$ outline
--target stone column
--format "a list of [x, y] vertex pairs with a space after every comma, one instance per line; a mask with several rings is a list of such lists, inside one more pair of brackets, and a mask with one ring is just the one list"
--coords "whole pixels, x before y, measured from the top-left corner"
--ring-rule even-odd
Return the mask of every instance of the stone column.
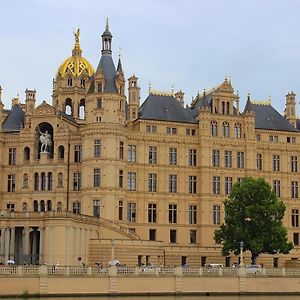
[[39, 245], [39, 263], [40, 265], [43, 264], [44, 260], [44, 256], [43, 258], [44, 252], [44, 229], [43, 227], [39, 227], [40, 236]]
[[24, 262], [29, 263], [29, 236], [30, 228], [28, 227], [24, 227], [23, 234], [23, 256]]
[[37, 232], [38, 231], [34, 230], [32, 232], [32, 264], [36, 264], [37, 260]]
[[15, 250], [15, 227], [12, 227], [10, 230], [10, 248], [9, 255], [10, 259], [15, 260], [14, 254]]
[[80, 230], [80, 254], [82, 257], [82, 261], [80, 262], [85, 263], [86, 263], [87, 258], [85, 252], [85, 230], [86, 229], [82, 228]]
[[5, 259], [4, 263], [6, 263], [6, 262], [9, 258], [9, 254], [10, 238], [10, 232], [9, 228], [6, 228], [5, 231], [5, 250], [4, 259], [5, 257], [4, 261]]
[[1, 233], [0, 248], [0, 262], [2, 261], [4, 264], [5, 260], [4, 262], [5, 258], [5, 228], [1, 228]]

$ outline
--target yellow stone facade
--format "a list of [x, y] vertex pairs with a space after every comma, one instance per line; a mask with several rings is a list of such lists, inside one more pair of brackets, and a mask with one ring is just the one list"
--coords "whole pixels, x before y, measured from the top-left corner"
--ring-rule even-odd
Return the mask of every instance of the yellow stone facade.
[[[128, 93], [125, 93], [125, 79], [120, 58], [116, 69], [111, 58], [111, 45], [112, 37], [107, 23], [102, 38], [102, 55], [96, 72], [83, 56], [79, 43], [79, 30], [75, 34], [75, 44], [71, 56], [60, 66], [53, 83], [52, 106], [44, 101], [36, 107], [36, 90], [26, 90], [25, 104], [14, 98], [11, 110], [6, 110], [1, 102], [0, 120], [3, 126], [0, 135], [1, 196], [0, 237], [0, 255], [2, 262], [12, 259], [18, 263], [49, 264], [108, 263], [113, 257], [129, 265], [144, 263], [163, 264], [169, 266], [184, 264], [196, 266], [216, 262], [231, 265], [238, 257], [222, 258], [220, 248], [213, 240], [213, 234], [223, 220], [224, 214], [223, 201], [230, 192], [232, 184], [246, 176], [263, 177], [274, 187], [287, 206], [284, 224], [288, 230], [289, 239], [295, 243], [295, 249], [287, 256], [262, 256], [261, 261], [268, 265], [284, 265], [287, 259], [299, 258], [299, 209], [298, 186], [299, 178], [298, 165], [300, 157], [300, 139], [295, 112], [295, 93], [289, 93], [286, 97], [286, 107], [285, 118], [295, 130], [282, 130], [256, 127], [255, 110], [240, 110], [239, 98], [228, 79], [213, 89], [197, 95], [188, 109], [181, 107], [181, 111], [190, 110], [194, 112], [194, 122], [181, 120], [142, 117], [144, 107], [140, 105], [140, 90], [137, 77], [133, 75], [128, 80]], [[148, 102], [153, 98], [183, 106], [183, 93], [165, 93], [150, 90]], [[256, 105], [257, 111], [272, 107], [270, 103], [254, 101], [248, 98], [249, 105]], [[163, 114], [173, 113], [166, 108]], [[164, 107], [157, 107], [160, 114]], [[269, 121], [266, 113], [264, 121]]]

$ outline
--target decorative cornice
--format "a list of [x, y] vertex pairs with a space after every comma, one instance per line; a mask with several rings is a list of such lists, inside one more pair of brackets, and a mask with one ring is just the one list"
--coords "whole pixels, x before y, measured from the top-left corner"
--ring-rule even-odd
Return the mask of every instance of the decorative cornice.
[[251, 100], [251, 103], [257, 105], [272, 105], [272, 102], [270, 97], [268, 100]]
[[174, 91], [172, 90], [171, 92], [167, 91], [163, 91], [155, 90], [151, 89], [151, 87], [149, 87], [149, 93], [150, 95], [165, 96], [173, 96], [174, 98]]

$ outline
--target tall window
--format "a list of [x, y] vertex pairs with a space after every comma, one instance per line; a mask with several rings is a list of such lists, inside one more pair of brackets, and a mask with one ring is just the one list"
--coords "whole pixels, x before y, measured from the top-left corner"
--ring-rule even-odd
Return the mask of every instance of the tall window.
[[257, 153], [256, 158], [256, 162], [257, 168], [258, 170], [262, 170], [262, 154], [261, 153]]
[[59, 160], [63, 160], [64, 158], [64, 146], [62, 145], [61, 144], [58, 148], [58, 158]]
[[128, 203], [127, 208], [127, 218], [128, 222], [136, 222], [136, 203]]
[[298, 172], [297, 156], [291, 156], [291, 172]]
[[227, 195], [231, 193], [232, 189], [232, 177], [225, 177], [225, 194]]
[[120, 141], [119, 148], [119, 157], [120, 159], [124, 159], [124, 142], [122, 141]]
[[149, 146], [149, 163], [152, 164], [156, 164], [157, 162], [157, 147], [153, 146]]
[[30, 148], [29, 147], [25, 147], [24, 150], [24, 163], [28, 163], [30, 159]]
[[8, 163], [10, 165], [15, 165], [16, 163], [16, 148], [9, 148], [9, 152]]
[[211, 121], [211, 136], [214, 137], [218, 136], [218, 126], [216, 121]]
[[218, 176], [213, 176], [212, 181], [212, 188], [213, 194], [220, 194], [220, 177]]
[[189, 206], [189, 224], [196, 224], [197, 222], [197, 206], [193, 204], [192, 204], [190, 205]]
[[273, 189], [277, 197], [280, 197], [280, 180], [273, 180]]
[[220, 224], [220, 206], [218, 205], [214, 205], [213, 207], [212, 220], [214, 225]]
[[119, 201], [118, 208], [118, 218], [119, 220], [123, 220], [123, 201]]
[[299, 227], [299, 210], [297, 209], [292, 209], [292, 227]]
[[74, 162], [78, 163], [82, 161], [82, 145], [75, 145], [74, 148]]
[[93, 216], [97, 218], [101, 217], [100, 216], [100, 200], [93, 200]]
[[291, 181], [291, 198], [298, 198], [298, 181]]
[[123, 170], [119, 170], [119, 188], [122, 189], [123, 187], [123, 172], [124, 174]]
[[34, 173], [34, 190], [37, 191], [39, 190], [39, 173], [35, 172], [37, 173]]
[[172, 165], [176, 165], [177, 163], [177, 149], [175, 148], [169, 148], [169, 164]]
[[177, 204], [169, 204], [169, 223], [177, 223]]
[[220, 151], [218, 150], [212, 150], [212, 166], [217, 167], [221, 166], [220, 165]]
[[72, 79], [70, 76], [67, 80], [67, 87], [72, 87]]
[[197, 153], [196, 149], [189, 149], [189, 166], [196, 166]]
[[149, 175], [148, 173], [148, 192], [156, 192], [157, 190], [157, 174], [150, 173]]
[[280, 156], [278, 155], [273, 155], [273, 171], [280, 171]]
[[196, 237], [196, 230], [190, 230], [190, 242], [191, 244], [195, 244], [197, 240]]
[[73, 179], [73, 190], [76, 191], [80, 191], [81, 189], [81, 172], [74, 172]]
[[237, 168], [244, 168], [244, 152], [242, 152], [238, 151], [237, 154]]
[[223, 122], [223, 136], [225, 137], [229, 137], [230, 135], [230, 130], [229, 123], [227, 122]]
[[189, 176], [189, 193], [191, 193], [195, 194], [197, 191], [197, 177], [195, 176]]
[[53, 181], [53, 177], [52, 172], [48, 172], [47, 184], [47, 188], [48, 190], [52, 190]]
[[94, 187], [100, 187], [101, 183], [101, 172], [100, 168], [94, 168]]
[[9, 174], [8, 177], [8, 186], [7, 191], [10, 192], [15, 192], [16, 182], [16, 175], [14, 174]]
[[81, 212], [81, 203], [78, 201], [74, 202], [73, 203], [73, 213], [76, 214], [80, 214]]
[[26, 172], [23, 176], [23, 188], [25, 189], [29, 187], [29, 177], [27, 173]]
[[177, 231], [173, 229], [171, 229], [170, 232], [170, 243], [176, 243], [177, 241]]
[[83, 88], [85, 88], [85, 79], [83, 78], [81, 78], [80, 82], [80, 86]]
[[236, 123], [235, 126], [235, 137], [237, 138], [241, 138], [241, 124], [240, 123]]
[[156, 229], [149, 229], [149, 240], [151, 241], [155, 241], [156, 239]]
[[103, 101], [102, 103], [102, 98], [98, 98], [97, 101], [97, 109], [102, 109], [102, 105]]
[[128, 162], [136, 162], [136, 145], [128, 145]]
[[157, 204], [155, 203], [149, 203], [148, 206], [148, 222], [151, 223], [156, 223], [157, 217]]
[[58, 173], [57, 186], [59, 187], [63, 187], [63, 174], [62, 173]]
[[41, 190], [46, 190], [46, 175], [43, 171], [41, 174]]
[[176, 193], [177, 191], [177, 175], [172, 175], [174, 174], [170, 175], [169, 176], [169, 192], [172, 193]]
[[127, 179], [127, 189], [130, 191], [136, 191], [136, 173], [134, 172], [128, 172]]
[[232, 151], [227, 151], [226, 149], [225, 154], [225, 159], [224, 164], [225, 162], [225, 167], [230, 168], [232, 167]]
[[101, 157], [101, 140], [94, 140], [94, 156], [95, 158], [100, 157]]

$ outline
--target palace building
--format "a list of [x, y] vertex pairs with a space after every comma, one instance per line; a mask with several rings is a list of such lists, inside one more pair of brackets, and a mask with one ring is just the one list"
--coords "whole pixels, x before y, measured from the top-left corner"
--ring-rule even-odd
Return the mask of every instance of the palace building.
[[44, 102], [36, 106], [36, 91], [26, 89], [24, 102], [14, 97], [11, 109], [6, 109], [0, 100], [0, 121], [2, 125], [0, 135], [1, 196], [0, 201], [0, 260], [4, 263], [11, 259], [17, 263], [74, 265], [80, 263], [94, 264], [98, 263], [107, 264], [112, 258], [128, 265], [147, 263], [170, 266], [185, 264], [199, 266], [209, 263], [221, 263], [228, 266], [239, 259], [234, 256], [224, 258], [213, 238], [214, 232], [222, 222], [224, 217], [223, 201], [231, 191], [233, 184], [247, 176], [264, 177], [286, 205], [284, 224], [288, 230], [288, 238], [296, 245], [289, 255], [261, 256], [265, 265], [274, 266], [284, 266], [288, 260], [300, 258], [299, 198], [300, 150], [300, 122], [295, 115], [296, 105], [295, 95], [292, 91], [286, 95], [286, 108], [283, 116], [273, 108], [270, 101], [255, 101], [248, 96], [245, 107], [241, 108], [238, 94], [234, 90], [230, 80], [226, 79], [215, 87], [195, 96], [190, 105], [185, 105], [183, 91], [166, 93], [151, 90], [141, 105], [138, 78], [133, 74], [126, 82], [120, 57], [116, 68], [112, 56], [112, 36], [107, 22], [102, 38], [102, 49], [99, 63], [96, 69], [83, 57], [79, 39], [79, 29], [75, 34], [75, 43], [71, 56], [61, 64], [53, 81], [52, 104]]

